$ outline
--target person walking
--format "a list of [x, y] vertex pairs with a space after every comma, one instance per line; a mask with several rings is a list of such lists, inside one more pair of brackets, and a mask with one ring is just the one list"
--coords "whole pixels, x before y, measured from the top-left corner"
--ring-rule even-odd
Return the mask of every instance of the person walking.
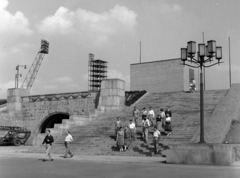
[[151, 123], [151, 126], [153, 126], [153, 120], [155, 117], [155, 113], [153, 109], [151, 108], [153, 107], [149, 107], [148, 115], [150, 123]]
[[161, 134], [157, 128], [155, 126], [154, 129], [153, 136], [154, 150], [156, 155], [158, 152], [159, 142]]
[[44, 139], [42, 143], [43, 144], [45, 144], [46, 149], [46, 153], [44, 159], [43, 157], [43, 161], [46, 161], [49, 157], [50, 161], [53, 161], [51, 153], [52, 145], [53, 141], [54, 143], [54, 139], [53, 137], [50, 133], [50, 130], [45, 131], [47, 132], [47, 134]]
[[142, 136], [146, 143], [148, 143], [148, 128], [150, 127], [150, 123], [147, 117], [143, 122], [142, 125], [142, 130], [143, 128], [142, 132]]
[[69, 131], [66, 132], [67, 136], [65, 138], [65, 142], [64, 143], [66, 150], [64, 157], [64, 158], [68, 158], [67, 157], [69, 153], [70, 157], [73, 157], [74, 156], [71, 151], [70, 149], [70, 145], [73, 140], [73, 138]]
[[119, 130], [120, 127], [122, 127], [122, 123], [121, 122], [120, 117], [117, 117], [117, 121], [115, 123], [115, 139], [117, 142], [117, 134]]
[[124, 143], [124, 132], [123, 127], [120, 127], [117, 133], [117, 140], [116, 138], [117, 142], [117, 145], [119, 149], [120, 153], [121, 152], [123, 151]]
[[135, 105], [133, 112], [134, 121], [137, 128], [138, 126], [138, 125], [137, 121], [139, 117], [140, 113], [138, 109], [137, 109]]
[[129, 126], [128, 126], [130, 130], [131, 136], [131, 140], [134, 141], [135, 141], [136, 129], [135, 123], [131, 120], [130, 121]]

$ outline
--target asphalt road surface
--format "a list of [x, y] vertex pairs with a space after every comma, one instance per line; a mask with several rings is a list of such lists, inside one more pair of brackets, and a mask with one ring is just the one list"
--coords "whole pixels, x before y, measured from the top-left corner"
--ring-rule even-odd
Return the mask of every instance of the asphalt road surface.
[[99, 161], [90, 160], [90, 161], [85, 160], [69, 159], [58, 158], [53, 161], [49, 161], [43, 162], [40, 158], [26, 157], [0, 156], [0, 178], [68, 178], [240, 178], [240, 167], [230, 167], [208, 166], [200, 166], [178, 165], [169, 165], [161, 163], [136, 163], [132, 162], [128, 163], [124, 162], [123, 163], [119, 162]]

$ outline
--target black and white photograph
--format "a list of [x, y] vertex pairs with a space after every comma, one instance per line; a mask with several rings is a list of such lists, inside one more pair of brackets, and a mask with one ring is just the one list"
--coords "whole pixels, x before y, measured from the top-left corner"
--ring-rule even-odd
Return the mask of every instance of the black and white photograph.
[[88, 0], [0, 0], [0, 178], [240, 178], [240, 53], [240, 0]]

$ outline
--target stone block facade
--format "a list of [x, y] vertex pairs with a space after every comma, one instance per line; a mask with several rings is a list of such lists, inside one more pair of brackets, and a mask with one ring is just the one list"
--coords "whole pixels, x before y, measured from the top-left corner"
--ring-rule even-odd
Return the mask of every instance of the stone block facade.
[[102, 112], [111, 112], [120, 110], [124, 108], [125, 104], [125, 83], [123, 80], [117, 79], [104, 79], [103, 81], [102, 79], [100, 94], [99, 100], [99, 104], [98, 108], [100, 108]]
[[26, 96], [30, 95], [30, 90], [19, 88], [10, 88], [12, 89], [8, 89], [7, 94], [7, 110], [10, 111], [21, 111], [22, 96]]
[[198, 75], [197, 70], [181, 65], [182, 61], [179, 59], [171, 59], [169, 60], [164, 60], [156, 61], [141, 63], [131, 64], [130, 73], [130, 89], [131, 91], [140, 90], [145, 90], [149, 92], [169, 92], [184, 91], [188, 91], [189, 89], [189, 83], [191, 78], [195, 79], [196, 83], [198, 83]]

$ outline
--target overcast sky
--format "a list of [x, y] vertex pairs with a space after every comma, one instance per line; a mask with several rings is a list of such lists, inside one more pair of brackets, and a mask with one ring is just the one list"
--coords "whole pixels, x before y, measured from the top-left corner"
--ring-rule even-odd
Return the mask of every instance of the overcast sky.
[[231, 38], [232, 83], [240, 83], [240, 60], [239, 56], [240, 44], [240, 0], [234, 0], [229, 1], [223, 0], [156, 0], [0, 0], [0, 94], [0, 98], [6, 98], [7, 88], [14, 88], [14, 78], [16, 65], [27, 65], [27, 70], [20, 68], [20, 72], [23, 76], [19, 82], [23, 81], [40, 47], [41, 38], [50, 41], [49, 54], [45, 56], [31, 91], [31, 94], [36, 94], [81, 91], [87, 91], [88, 54], [93, 53], [96, 59], [109, 61], [109, 78], [116, 77], [126, 81], [126, 90], [129, 90], [130, 74], [130, 64], [139, 62], [139, 42], [142, 42], [142, 62], [176, 58], [180, 58], [180, 47], [186, 47], [187, 42], [192, 40], [202, 44], [202, 31], [205, 35], [205, 42], [209, 40], [216, 40], [218, 46], [223, 46], [223, 58], [224, 64], [206, 69], [206, 89], [218, 89], [229, 88], [229, 60], [228, 37]]

